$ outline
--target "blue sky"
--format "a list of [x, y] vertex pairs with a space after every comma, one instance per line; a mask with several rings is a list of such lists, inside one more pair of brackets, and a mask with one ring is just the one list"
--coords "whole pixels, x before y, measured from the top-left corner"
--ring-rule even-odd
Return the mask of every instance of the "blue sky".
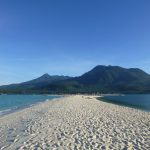
[[35, 78], [45, 73], [63, 75], [78, 76], [89, 70], [98, 64], [105, 65], [117, 65], [125, 67], [138, 67], [150, 73], [150, 0], [67, 0], [27, 0], [23, 1], [19, 0], [1, 0], [0, 3], [0, 85], [4, 84], [20, 82]]

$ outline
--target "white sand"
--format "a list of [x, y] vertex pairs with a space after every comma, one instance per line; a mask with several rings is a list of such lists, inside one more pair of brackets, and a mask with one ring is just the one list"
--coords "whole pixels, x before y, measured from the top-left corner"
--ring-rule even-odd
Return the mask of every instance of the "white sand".
[[139, 150], [143, 149], [147, 150], [150, 149], [150, 112], [146, 112], [130, 108], [115, 105], [96, 100], [96, 98], [92, 96], [81, 96], [68, 96], [55, 101], [50, 101], [35, 105], [35, 106], [4, 116], [0, 118], [0, 149], [5, 149], [12, 150], [19, 149], [19, 150], [23, 149], [27, 150], [32, 149], [38, 150], [45, 149], [43, 150], [54, 149], [77, 149], [86, 149], [84, 150], [93, 149], [114, 149], [118, 150], [123, 149], [134, 149]]

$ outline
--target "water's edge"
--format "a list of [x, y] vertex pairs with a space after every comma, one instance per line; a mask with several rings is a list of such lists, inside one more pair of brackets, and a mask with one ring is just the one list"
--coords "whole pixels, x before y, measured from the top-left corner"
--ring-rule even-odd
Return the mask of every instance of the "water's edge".
[[119, 102], [114, 100], [110, 100], [104, 96], [100, 96], [102, 97], [97, 97], [97, 100], [101, 100], [100, 101], [108, 103], [117, 105], [121, 106], [135, 109], [140, 110], [146, 112], [150, 112], [150, 110], [145, 109], [144, 107], [132, 104], [129, 104], [125, 102], [120, 102], [122, 101]]
[[24, 109], [32, 107], [41, 103], [43, 103], [47, 101], [51, 101], [61, 99], [59, 98], [65, 97], [63, 95], [59, 96], [61, 95], [53, 95], [51, 96], [55, 96], [50, 99], [47, 99], [32, 103], [22, 106], [18, 107], [16, 107], [8, 109], [0, 110], [0, 117], [2, 117], [12, 113], [17, 112]]

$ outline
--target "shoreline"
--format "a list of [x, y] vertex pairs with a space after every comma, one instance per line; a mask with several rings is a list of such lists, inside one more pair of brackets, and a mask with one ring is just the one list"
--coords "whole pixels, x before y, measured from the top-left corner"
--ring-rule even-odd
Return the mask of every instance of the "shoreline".
[[65, 96], [63, 95], [46, 95], [49, 96], [57, 96], [51, 99], [48, 99], [48, 98], [44, 100], [39, 101], [31, 103], [32, 104], [27, 104], [23, 106], [15, 106], [15, 107], [2, 110], [0, 110], [0, 117], [2, 117], [6, 115], [8, 115], [12, 113], [14, 113], [18, 111], [20, 111], [24, 109], [29, 108], [38, 104], [48, 101], [52, 101], [54, 99], [61, 98]]
[[133, 105], [125, 103], [126, 102], [122, 102], [111, 100], [109, 100], [104, 97], [97, 97], [97, 100], [99, 100], [103, 102], [105, 102], [111, 104], [117, 105], [120, 106], [134, 109], [139, 110], [145, 112], [150, 112], [150, 110], [148, 109], [146, 109], [137, 105]]
[[45, 101], [35, 105], [13, 113], [0, 117], [0, 133], [1, 131], [0, 140], [0, 149], [6, 149], [11, 150], [16, 149], [20, 150], [25, 149], [37, 149], [35, 148], [44, 149], [124, 149], [122, 148], [148, 149], [150, 146], [150, 144], [148, 140], [148, 136], [150, 132], [150, 112], [145, 112], [133, 108], [125, 107], [118, 105], [107, 103], [96, 99], [97, 96], [73, 95], [66, 96], [48, 101]]
[[[126, 95], [119, 95], [117, 96], [113, 95], [109, 96], [105, 96], [102, 98], [100, 98], [101, 101], [113, 104], [122, 106], [136, 109], [141, 110], [146, 112], [150, 112], [150, 100], [149, 102], [150, 97], [148, 93], [148, 95], [143, 94], [145, 95], [134, 94], [130, 95], [132, 94], [128, 94]], [[98, 97], [97, 99], [99, 99]]]

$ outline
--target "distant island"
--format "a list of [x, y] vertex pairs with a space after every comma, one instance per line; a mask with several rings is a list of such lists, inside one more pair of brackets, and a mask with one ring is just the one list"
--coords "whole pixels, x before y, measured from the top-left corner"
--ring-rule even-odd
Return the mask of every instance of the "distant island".
[[61, 76], [55, 75], [57, 76], [50, 76], [49, 74], [45, 74], [42, 76], [36, 79], [30, 81], [17, 84], [6, 85], [0, 86], [0, 93], [9, 94], [28, 94], [26, 93], [33, 94], [68, 94], [83, 93], [81, 94], [87, 93], [91, 94], [92, 93], [150, 93], [150, 75], [142, 70], [137, 68], [130, 68], [128, 69], [117, 66], [110, 66], [98, 65], [88, 72], [78, 77]]

